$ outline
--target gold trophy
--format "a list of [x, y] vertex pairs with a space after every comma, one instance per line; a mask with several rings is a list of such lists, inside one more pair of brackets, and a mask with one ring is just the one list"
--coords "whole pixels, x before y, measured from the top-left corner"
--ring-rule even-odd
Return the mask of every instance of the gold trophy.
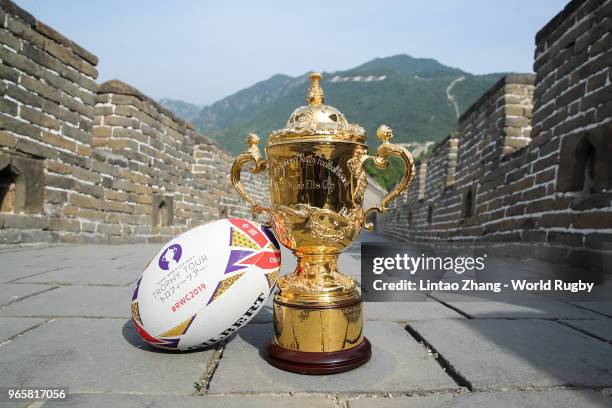
[[[279, 241], [296, 255], [298, 262], [296, 270], [279, 279], [277, 292], [274, 298], [274, 338], [266, 345], [268, 363], [288, 371], [309, 374], [325, 374], [343, 372], [359, 367], [371, 358], [371, 344], [363, 335], [362, 299], [354, 279], [340, 273], [337, 268], [338, 255], [358, 237], [362, 227], [372, 231], [372, 226], [366, 219], [373, 212], [386, 212], [388, 203], [407, 189], [415, 173], [413, 159], [408, 151], [400, 146], [389, 143], [393, 130], [382, 124], [376, 134], [382, 141], [375, 156], [368, 156], [365, 129], [355, 124], [349, 124], [344, 115], [334, 107], [324, 105], [324, 95], [320, 84], [321, 73], [312, 73], [306, 106], [300, 107], [292, 113], [285, 128], [272, 132], [265, 149], [267, 160], [263, 160], [258, 145], [258, 135], [248, 134], [248, 149], [236, 158], [231, 171], [232, 183], [240, 195], [252, 206], [253, 212], [269, 214], [273, 230]], [[371, 158], [378, 169], [386, 169], [390, 155], [400, 156], [405, 166], [405, 175], [395, 188], [383, 199], [381, 205], [363, 211], [362, 204], [367, 184], [364, 162]], [[245, 191], [240, 179], [241, 166], [251, 161], [253, 165], [249, 172], [256, 174], [268, 168], [271, 199], [271, 207], [259, 206]]]

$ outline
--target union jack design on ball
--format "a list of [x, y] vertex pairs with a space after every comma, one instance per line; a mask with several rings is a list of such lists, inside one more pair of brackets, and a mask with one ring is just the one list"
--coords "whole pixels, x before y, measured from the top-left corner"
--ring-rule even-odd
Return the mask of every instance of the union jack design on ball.
[[[244, 269], [251, 265], [255, 265], [263, 269], [271, 269], [280, 267], [280, 252], [278, 242], [270, 230], [264, 226], [261, 226], [261, 230], [251, 223], [243, 219], [231, 218], [229, 220], [232, 225], [230, 229], [230, 238], [229, 245], [231, 249], [226, 268], [224, 274], [230, 274]], [[217, 299], [243, 276], [243, 272], [234, 274], [219, 282], [210, 298], [208, 304]], [[271, 291], [278, 278], [278, 272], [270, 272], [265, 275]]]

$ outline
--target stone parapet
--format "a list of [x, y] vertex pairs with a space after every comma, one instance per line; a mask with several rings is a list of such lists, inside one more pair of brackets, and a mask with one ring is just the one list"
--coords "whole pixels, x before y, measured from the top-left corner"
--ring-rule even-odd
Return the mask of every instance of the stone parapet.
[[[195, 130], [191, 124], [177, 117], [136, 89], [118, 80], [96, 84], [98, 58], [91, 53], [44, 24], [10, 1], [0, 0], [0, 90], [3, 95], [0, 106], [0, 243], [63, 242], [96, 242], [111, 243], [164, 241], [181, 232], [205, 222], [227, 216], [251, 217], [248, 207], [232, 189], [228, 177], [233, 157]], [[264, 198], [265, 180], [257, 178], [251, 184], [246, 172], [244, 177], [252, 194]]]
[[[513, 74], [505, 76], [462, 114], [459, 120], [455, 148], [448, 138], [439, 143], [428, 160], [427, 175], [417, 171], [417, 189], [411, 188], [401, 204], [379, 219], [378, 232], [406, 240], [465, 245], [491, 245], [500, 247], [525, 248], [514, 253], [592, 268], [610, 270], [612, 258], [612, 167], [609, 160], [612, 155], [612, 87], [610, 76], [612, 1], [573, 1], [537, 34], [534, 67], [537, 75]], [[422, 178], [427, 180], [423, 189]]]

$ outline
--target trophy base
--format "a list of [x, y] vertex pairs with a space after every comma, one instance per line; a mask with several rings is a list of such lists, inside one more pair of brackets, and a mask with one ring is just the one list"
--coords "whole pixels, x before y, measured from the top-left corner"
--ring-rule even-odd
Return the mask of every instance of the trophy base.
[[364, 337], [362, 343], [353, 348], [345, 350], [330, 352], [304, 352], [287, 349], [277, 345], [272, 339], [266, 344], [267, 360], [271, 365], [283, 370], [302, 374], [319, 375], [340, 373], [352, 370], [368, 362], [371, 356], [371, 343]]
[[359, 293], [355, 290], [346, 294], [345, 298], [314, 304], [293, 299], [285, 299], [280, 291], [274, 298], [274, 338], [266, 345], [267, 361], [272, 365], [283, 370], [304, 374], [329, 374], [345, 372], [356, 368], [368, 362], [371, 356], [371, 344], [363, 335], [362, 299]]

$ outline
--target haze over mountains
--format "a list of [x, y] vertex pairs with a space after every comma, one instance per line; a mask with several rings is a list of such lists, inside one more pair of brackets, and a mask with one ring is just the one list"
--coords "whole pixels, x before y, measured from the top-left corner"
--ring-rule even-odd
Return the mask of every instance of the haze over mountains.
[[159, 99], [159, 103], [164, 107], [172, 112], [179, 117], [188, 121], [193, 122], [197, 118], [199, 114], [203, 107], [179, 100], [168, 98]]
[[[442, 139], [456, 128], [457, 112], [461, 113], [491, 86], [503, 74], [473, 75], [456, 68], [446, 66], [433, 59], [416, 58], [406, 55], [398, 55], [390, 57], [374, 59], [350, 70], [322, 74], [326, 103], [340, 109], [351, 123], [358, 123], [366, 128], [372, 146], [377, 145], [373, 138], [378, 125], [382, 123], [390, 125], [394, 130], [395, 142], [416, 142]], [[168, 99], [159, 102], [179, 116], [194, 123], [197, 128], [235, 155], [244, 149], [247, 132], [258, 133], [264, 141], [270, 132], [284, 126], [294, 108], [304, 105], [308, 83], [308, 73], [297, 77], [278, 74], [201, 109], [185, 102]]]

